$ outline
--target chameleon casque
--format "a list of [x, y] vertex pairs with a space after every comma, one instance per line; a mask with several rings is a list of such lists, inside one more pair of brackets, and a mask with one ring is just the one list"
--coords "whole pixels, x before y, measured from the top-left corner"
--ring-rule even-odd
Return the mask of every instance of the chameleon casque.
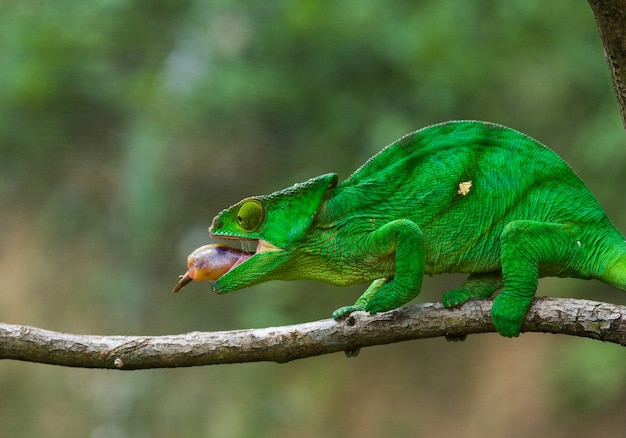
[[[355, 304], [337, 309], [332, 316], [338, 320], [354, 311], [381, 312], [397, 308], [419, 295], [423, 274], [464, 272], [470, 275], [462, 286], [444, 294], [442, 300], [446, 307], [458, 306], [471, 298], [486, 298], [503, 288], [493, 301], [492, 318], [496, 329], [502, 336], [518, 336], [526, 314], [535, 295], [539, 277], [550, 276], [598, 279], [626, 292], [626, 240], [607, 217], [597, 200], [574, 172], [555, 152], [520, 132], [499, 125], [475, 121], [453, 121], [423, 128], [396, 141], [366, 162], [346, 180], [339, 184], [337, 174], [329, 173], [264, 196], [246, 198], [215, 216], [209, 231], [213, 237], [256, 241], [256, 252], [246, 252], [223, 245], [210, 245], [211, 257], [190, 255], [188, 272], [175, 291], [192, 279], [212, 279], [214, 292], [222, 294], [270, 280], [317, 280], [339, 285], [372, 282]], [[216, 260], [223, 260], [220, 272], [210, 278], [199, 273]]]

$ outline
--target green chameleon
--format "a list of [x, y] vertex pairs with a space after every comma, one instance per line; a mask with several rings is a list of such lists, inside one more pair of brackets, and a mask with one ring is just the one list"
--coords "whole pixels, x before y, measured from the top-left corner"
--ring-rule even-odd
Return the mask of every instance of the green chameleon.
[[256, 253], [248, 253], [223, 245], [215, 245], [215, 252], [231, 255], [225, 270], [213, 284], [213, 291], [222, 294], [266, 281], [308, 279], [343, 285], [372, 282], [354, 305], [340, 308], [332, 314], [336, 320], [356, 311], [379, 312], [391, 310], [408, 302], [419, 294], [423, 275], [458, 272], [470, 274], [463, 285], [444, 294], [442, 300], [446, 307], [458, 306], [472, 298], [487, 298], [503, 287], [492, 303], [492, 318], [496, 329], [502, 336], [517, 336], [536, 292], [539, 277], [550, 276], [598, 279], [626, 292], [626, 240], [607, 217], [596, 199], [579, 178], [557, 154], [530, 137], [506, 127], [478, 121], [453, 121], [424, 128], [401, 138], [370, 159], [345, 181], [338, 185], [336, 173], [326, 174], [268, 195], [247, 198], [218, 214], [209, 230], [214, 237], [257, 241]]

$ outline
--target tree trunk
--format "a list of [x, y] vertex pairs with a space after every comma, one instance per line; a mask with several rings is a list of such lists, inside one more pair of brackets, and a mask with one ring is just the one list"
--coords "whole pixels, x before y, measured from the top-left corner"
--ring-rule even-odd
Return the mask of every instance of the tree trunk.
[[624, 126], [626, 129], [626, 0], [589, 0], [595, 19], [607, 61]]

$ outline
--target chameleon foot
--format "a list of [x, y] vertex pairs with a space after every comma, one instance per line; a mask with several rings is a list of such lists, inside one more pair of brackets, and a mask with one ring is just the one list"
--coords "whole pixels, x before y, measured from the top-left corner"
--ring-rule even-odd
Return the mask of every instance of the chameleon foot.
[[[469, 299], [473, 298], [473, 294], [467, 289], [462, 287], [446, 292], [442, 297], [442, 302], [444, 307], [448, 308], [455, 307], [459, 306], [464, 303]], [[446, 341], [453, 342], [461, 342], [466, 340], [467, 335], [445, 335]]]
[[455, 307], [459, 306], [475, 296], [470, 290], [461, 287], [461, 288], [454, 289], [447, 292], [442, 296], [442, 302], [444, 307], [448, 308]]
[[445, 335], [445, 337], [446, 341], [451, 342], [462, 342], [466, 340], [467, 336], [468, 335]]
[[532, 302], [532, 296], [530, 299], [511, 296], [507, 295], [506, 290], [495, 298], [492, 307], [492, 321], [498, 333], [503, 336], [508, 337], [515, 337], [519, 336], [525, 317]]
[[355, 305], [351, 305], [353, 306], [345, 306], [341, 308], [334, 311], [332, 315], [333, 319], [338, 320], [348, 315], [353, 312], [357, 311], [361, 311], [365, 310], [363, 307]]
[[502, 287], [502, 277], [500, 272], [486, 272], [488, 273], [471, 274], [462, 286], [445, 293], [442, 298], [442, 302], [446, 308], [459, 306], [471, 299], [476, 298], [487, 298], [493, 295], [494, 292]]
[[344, 352], [346, 357], [349, 358], [353, 357], [357, 357], [360, 351], [360, 348], [356, 348], [358, 349], [350, 350], [345, 350]]

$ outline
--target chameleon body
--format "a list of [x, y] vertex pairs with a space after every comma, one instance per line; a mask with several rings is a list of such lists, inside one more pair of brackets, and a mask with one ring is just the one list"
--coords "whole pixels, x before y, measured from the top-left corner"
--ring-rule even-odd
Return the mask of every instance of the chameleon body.
[[444, 294], [442, 301], [446, 307], [458, 306], [471, 298], [486, 298], [503, 288], [493, 301], [492, 318], [496, 329], [503, 336], [517, 336], [535, 294], [539, 277], [550, 276], [598, 279], [626, 292], [626, 240], [608, 218], [595, 198], [580, 179], [558, 155], [532, 138], [506, 127], [478, 121], [454, 121], [427, 127], [405, 136], [385, 148], [337, 186], [337, 174], [326, 174], [269, 195], [247, 198], [216, 215], [209, 231], [214, 237], [257, 241], [257, 253], [237, 262], [213, 283], [214, 292], [222, 294], [266, 281], [308, 279], [343, 285], [372, 282], [354, 305], [340, 308], [332, 315], [337, 320], [354, 311], [381, 312], [399, 307], [418, 295], [424, 274], [455, 272], [468, 273], [467, 281], [460, 287]]

